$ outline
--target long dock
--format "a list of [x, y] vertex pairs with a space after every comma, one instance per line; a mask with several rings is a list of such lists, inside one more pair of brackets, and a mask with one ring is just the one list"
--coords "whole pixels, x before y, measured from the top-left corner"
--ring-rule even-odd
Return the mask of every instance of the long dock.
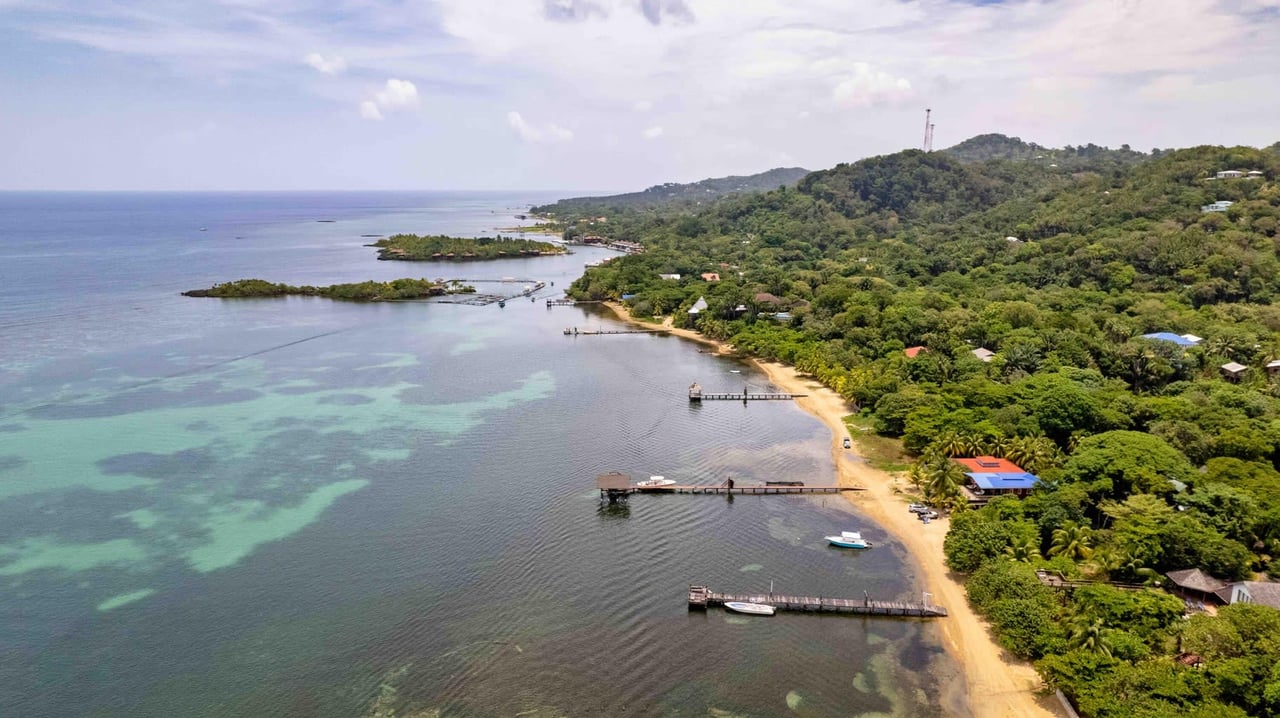
[[790, 494], [834, 494], [842, 492], [864, 490], [860, 488], [827, 485], [821, 486], [786, 485], [736, 485], [731, 488], [723, 484], [718, 485], [684, 485], [644, 486], [632, 485], [631, 489], [633, 493], [653, 494], [660, 493], [715, 495], [767, 495]]
[[791, 400], [795, 398], [807, 396], [807, 394], [775, 393], [753, 393], [745, 391], [741, 393], [710, 393], [702, 392], [696, 393], [690, 392], [689, 401], [693, 402], [719, 400], [750, 401], [757, 400]]
[[690, 585], [688, 597], [690, 609], [703, 609], [722, 605], [727, 602], [744, 602], [770, 605], [779, 610], [805, 612], [818, 612], [897, 617], [914, 617], [925, 618], [946, 617], [948, 613], [945, 607], [922, 603], [827, 597], [797, 596], [777, 593], [747, 594], [729, 594], [713, 592], [706, 585]]
[[669, 330], [663, 329], [636, 329], [614, 330], [579, 330], [576, 328], [566, 328], [563, 333], [568, 336], [585, 336], [608, 335], [641, 334], [648, 334], [665, 333]]
[[558, 306], [574, 306], [588, 304], [601, 304], [605, 302], [594, 300], [576, 300], [568, 298], [553, 299], [549, 298], [545, 300], [547, 308]]

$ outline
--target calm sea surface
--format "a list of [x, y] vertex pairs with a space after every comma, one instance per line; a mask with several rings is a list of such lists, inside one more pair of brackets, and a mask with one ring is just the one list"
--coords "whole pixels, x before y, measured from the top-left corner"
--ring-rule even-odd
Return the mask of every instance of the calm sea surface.
[[[467, 264], [377, 262], [368, 236], [403, 232], [489, 235], [548, 194], [0, 194], [0, 716], [761, 716], [942, 715], [941, 688], [956, 675], [931, 624], [785, 613], [766, 620], [686, 610], [686, 586], [701, 581], [723, 590], [768, 590], [892, 599], [919, 596], [902, 549], [836, 497], [639, 496], [623, 507], [600, 507], [593, 477], [610, 469], [702, 483], [832, 479], [829, 436], [820, 423], [789, 404], [687, 403], [684, 390], [695, 379], [711, 390], [766, 386], [763, 376], [673, 338], [649, 336], [564, 337], [563, 327], [615, 326], [606, 315], [544, 305], [605, 251], [580, 248], [572, 256]], [[554, 280], [535, 302], [513, 299], [505, 308], [421, 303], [359, 305], [309, 298], [241, 300], [185, 299], [178, 292], [248, 276], [303, 285], [404, 277]], [[828, 548], [822, 535], [857, 527], [880, 545], [862, 553]]]

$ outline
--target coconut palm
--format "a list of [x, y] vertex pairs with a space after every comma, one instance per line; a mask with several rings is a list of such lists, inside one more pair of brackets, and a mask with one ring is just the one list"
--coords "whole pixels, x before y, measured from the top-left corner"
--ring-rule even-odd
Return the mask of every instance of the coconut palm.
[[933, 505], [949, 508], [963, 506], [966, 502], [961, 487], [965, 475], [961, 466], [944, 455], [936, 454], [922, 459], [921, 463], [924, 482], [923, 488], [925, 496]]
[[1069, 640], [1070, 648], [1077, 649], [1110, 657], [1112, 653], [1112, 648], [1108, 639], [1111, 632], [1101, 618], [1092, 618], [1088, 616], [1080, 616], [1073, 628]]
[[938, 437], [933, 444], [933, 448], [935, 448], [944, 455], [949, 457], [964, 456], [965, 444], [963, 437], [959, 434], [953, 431], [947, 431]]
[[1015, 561], [1029, 563], [1039, 560], [1041, 557], [1039, 550], [1038, 543], [1033, 536], [1020, 536], [1011, 538], [1010, 543], [1005, 549], [1005, 554]]
[[1073, 522], [1068, 522], [1053, 532], [1051, 545], [1049, 551], [1050, 556], [1064, 555], [1074, 561], [1087, 559], [1093, 554], [1092, 543], [1092, 530], [1087, 526], [1082, 526]]
[[985, 445], [985, 453], [992, 456], [999, 457], [1006, 457], [1011, 445], [1011, 439], [1001, 436], [988, 439]]

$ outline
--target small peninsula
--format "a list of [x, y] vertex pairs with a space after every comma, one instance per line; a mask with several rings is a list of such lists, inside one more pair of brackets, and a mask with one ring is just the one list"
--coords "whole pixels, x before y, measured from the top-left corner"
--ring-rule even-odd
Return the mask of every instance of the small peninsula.
[[410, 234], [397, 234], [368, 245], [379, 248], [378, 260], [424, 261], [474, 261], [563, 254], [567, 251], [563, 246], [552, 243], [502, 237], [490, 238], [459, 238], [440, 235], [432, 236], [422, 236]]
[[420, 299], [448, 294], [475, 293], [475, 288], [456, 280], [447, 282], [435, 282], [425, 279], [402, 278], [385, 282], [369, 281], [358, 283], [337, 284], [323, 287], [278, 284], [259, 279], [245, 279], [218, 284], [208, 289], [200, 289], [183, 292], [183, 297], [254, 298], [277, 297], [289, 295], [325, 297], [336, 300], [367, 302], [378, 302]]

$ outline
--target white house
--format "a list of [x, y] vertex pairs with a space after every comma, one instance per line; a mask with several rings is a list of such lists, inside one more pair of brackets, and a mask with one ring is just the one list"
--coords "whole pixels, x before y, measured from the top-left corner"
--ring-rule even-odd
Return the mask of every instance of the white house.
[[688, 310], [688, 314], [696, 316], [700, 314], [701, 311], [708, 309], [708, 305], [704, 297], [700, 297], [694, 305]]
[[1219, 171], [1215, 174], [1217, 179], [1237, 179], [1244, 176], [1245, 172], [1238, 170], [1227, 170], [1223, 171]]
[[972, 353], [975, 357], [984, 362], [991, 362], [996, 355], [996, 353], [982, 347], [972, 350]]
[[1262, 171], [1254, 170], [1248, 172], [1246, 178], [1252, 180], [1262, 179], [1264, 174]]
[[658, 275], [660, 279], [665, 280], [672, 280], [677, 281], [681, 279], [681, 275], [677, 273], [667, 274], [663, 273]]
[[1235, 203], [1227, 200], [1220, 200], [1208, 205], [1201, 206], [1201, 211], [1206, 213], [1215, 212], [1225, 212]]

